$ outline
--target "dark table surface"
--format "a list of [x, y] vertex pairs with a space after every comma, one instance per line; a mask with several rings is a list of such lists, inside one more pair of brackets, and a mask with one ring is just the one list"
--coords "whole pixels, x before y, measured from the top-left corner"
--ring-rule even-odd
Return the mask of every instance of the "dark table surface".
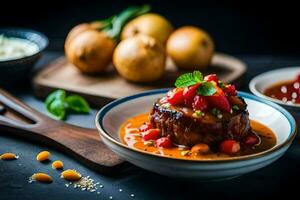
[[[297, 138], [286, 154], [276, 162], [262, 169], [234, 179], [225, 181], [200, 183], [179, 181], [149, 172], [134, 166], [132, 166], [118, 176], [114, 177], [105, 176], [89, 169], [79, 163], [75, 160], [54, 149], [21, 139], [2, 133], [0, 136], [0, 154], [4, 152], [14, 152], [20, 156], [19, 160], [7, 162], [0, 160], [0, 200], [25, 199], [41, 199], [45, 200], [50, 199], [70, 199], [74, 200], [93, 199], [202, 199], [214, 198], [229, 199], [265, 199], [283, 194], [287, 196], [291, 195], [299, 195], [296, 182], [300, 179], [300, 148], [299, 139]], [[104, 186], [98, 190], [100, 194], [82, 191], [77, 188], [69, 187], [64, 186], [67, 182], [59, 178], [59, 173], [51, 168], [51, 163], [45, 164], [38, 163], [35, 159], [36, 154], [43, 150], [49, 150], [52, 154], [51, 160], [59, 159], [63, 161], [66, 168], [75, 169], [85, 176], [89, 176]], [[248, 82], [254, 76], [265, 71], [282, 67], [300, 65], [300, 58], [292, 57], [250, 56], [237, 56], [247, 63], [249, 68], [246, 75], [245, 80], [239, 90], [248, 91]], [[17, 96], [31, 106], [44, 113], [46, 112], [42, 101], [35, 98], [32, 93], [29, 86], [21, 87], [9, 88], [9, 91]], [[79, 115], [72, 115], [67, 119], [67, 123], [76, 124], [85, 127], [95, 127], [93, 122], [97, 109], [93, 109], [90, 115], [83, 117]], [[28, 179], [32, 174], [38, 172], [45, 172], [49, 174], [54, 178], [54, 182], [50, 184], [28, 183]], [[46, 63], [62, 54], [58, 52], [47, 52], [37, 65], [36, 68], [42, 67]], [[122, 192], [118, 191], [122, 188]], [[130, 196], [134, 193], [134, 197]]]

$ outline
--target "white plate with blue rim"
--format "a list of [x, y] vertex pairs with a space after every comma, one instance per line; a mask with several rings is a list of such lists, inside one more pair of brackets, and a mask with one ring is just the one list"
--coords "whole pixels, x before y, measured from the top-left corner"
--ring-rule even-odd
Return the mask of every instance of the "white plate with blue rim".
[[265, 151], [250, 155], [218, 159], [206, 160], [188, 160], [178, 159], [170, 157], [166, 157], [132, 148], [122, 143], [119, 134], [120, 128], [124, 122], [130, 118], [142, 113], [149, 112], [153, 106], [153, 102], [167, 93], [168, 89], [161, 89], [157, 90], [153, 90], [137, 94], [116, 100], [107, 105], [100, 110], [96, 117], [96, 124], [103, 142], [113, 151], [126, 160], [137, 166], [156, 173], [166, 176], [183, 179], [201, 181], [208, 181], [232, 178], [257, 170], [270, 164], [278, 159], [284, 154], [291, 144], [297, 132], [297, 127], [294, 119], [291, 114], [282, 107], [274, 103], [244, 92], [239, 92], [238, 95], [244, 98], [247, 104], [251, 120], [255, 120], [270, 128], [275, 134], [277, 140], [275, 146]]

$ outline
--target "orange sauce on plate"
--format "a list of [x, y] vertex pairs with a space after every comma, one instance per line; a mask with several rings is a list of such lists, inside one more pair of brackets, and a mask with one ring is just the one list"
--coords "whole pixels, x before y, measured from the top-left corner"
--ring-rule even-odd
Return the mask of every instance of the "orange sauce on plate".
[[186, 154], [187, 149], [186, 147], [176, 146], [172, 148], [164, 149], [166, 148], [158, 148], [154, 146], [149, 146], [144, 142], [138, 129], [144, 122], [149, 122], [149, 113], [144, 113], [129, 119], [122, 126], [120, 130], [120, 137], [122, 142], [130, 147], [155, 154], [182, 159], [195, 160], [210, 160], [216, 158], [223, 158], [236, 156], [240, 156], [252, 154], [264, 151], [269, 149], [276, 145], [276, 138], [274, 133], [269, 128], [262, 124], [258, 122], [251, 120], [251, 126], [252, 130], [256, 132], [260, 136], [261, 140], [261, 144], [254, 148], [243, 148], [241, 145], [241, 150], [237, 153], [233, 155], [228, 155], [223, 153], [217, 152], [213, 152], [211, 151], [205, 154], [191, 153]]

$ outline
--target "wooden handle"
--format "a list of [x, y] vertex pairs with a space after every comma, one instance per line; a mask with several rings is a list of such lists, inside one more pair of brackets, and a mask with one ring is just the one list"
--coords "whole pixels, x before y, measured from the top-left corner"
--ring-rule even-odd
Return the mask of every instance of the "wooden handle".
[[67, 153], [84, 164], [98, 171], [105, 173], [110, 173], [114, 172], [123, 166], [124, 162], [120, 157], [107, 148], [101, 140], [96, 129], [92, 129], [82, 128], [49, 118], [23, 103], [22, 102], [5, 91], [0, 89], [0, 105], [4, 106], [7, 110], [5, 113], [0, 115], [0, 130], [5, 130], [5, 131], [49, 145]]

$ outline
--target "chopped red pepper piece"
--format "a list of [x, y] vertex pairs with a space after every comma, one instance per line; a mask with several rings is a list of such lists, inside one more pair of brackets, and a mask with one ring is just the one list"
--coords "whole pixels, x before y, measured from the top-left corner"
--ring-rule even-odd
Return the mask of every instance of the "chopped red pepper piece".
[[237, 91], [234, 85], [227, 85], [223, 90], [226, 95], [229, 96], [236, 96], [237, 95]]
[[210, 103], [209, 104], [224, 111], [229, 112], [231, 111], [231, 108], [228, 100], [224, 93], [221, 89], [217, 87], [217, 91], [214, 95], [210, 96], [206, 96], [206, 100]]
[[147, 122], [148, 123], [145, 123], [139, 127], [139, 131], [142, 132], [144, 132], [148, 130], [153, 128], [151, 123]]
[[229, 140], [225, 140], [221, 143], [220, 147], [220, 151], [227, 154], [231, 154], [236, 153], [240, 150], [240, 146], [239, 142], [235, 141], [237, 140], [227, 139]]
[[206, 76], [205, 75], [204, 80], [209, 82], [212, 81], [216, 81], [214, 82], [218, 83], [218, 78], [216, 74], [211, 74]]
[[208, 103], [203, 96], [197, 95], [194, 97], [193, 107], [195, 110], [199, 110], [203, 111], [207, 109], [208, 105]]
[[171, 104], [172, 105], [180, 105], [184, 103], [183, 92], [183, 88], [176, 88], [173, 90], [168, 92], [167, 97], [167, 102]]
[[170, 139], [171, 138], [165, 137], [163, 137], [156, 140], [156, 145], [157, 147], [166, 148], [170, 148], [172, 147], [172, 143]]
[[200, 83], [198, 83], [194, 85], [184, 89], [183, 94], [184, 102], [185, 106], [190, 107], [192, 107], [192, 105], [194, 101], [194, 97], [196, 96], [198, 87], [200, 86]]
[[142, 136], [145, 141], [151, 140], [155, 140], [159, 138], [160, 134], [160, 131], [157, 129], [151, 129], [149, 130], [148, 130], [142, 133]]

